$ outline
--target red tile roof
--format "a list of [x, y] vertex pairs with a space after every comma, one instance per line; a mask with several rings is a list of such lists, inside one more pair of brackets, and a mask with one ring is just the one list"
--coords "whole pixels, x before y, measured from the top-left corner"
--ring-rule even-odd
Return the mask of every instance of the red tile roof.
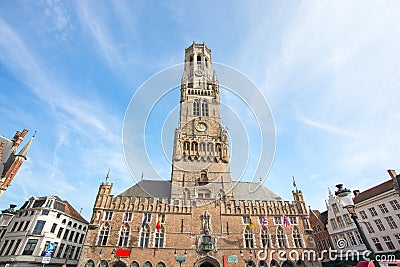
[[354, 198], [354, 203], [356, 204], [373, 197], [383, 193], [391, 190], [394, 188], [394, 184], [392, 179], [389, 180], [384, 182], [371, 188], [360, 193]]
[[73, 205], [70, 205], [68, 201], [64, 201], [65, 205], [65, 213], [76, 219], [85, 223], [89, 224], [89, 222], [88, 222], [82, 217], [80, 213], [75, 210], [72, 206]]

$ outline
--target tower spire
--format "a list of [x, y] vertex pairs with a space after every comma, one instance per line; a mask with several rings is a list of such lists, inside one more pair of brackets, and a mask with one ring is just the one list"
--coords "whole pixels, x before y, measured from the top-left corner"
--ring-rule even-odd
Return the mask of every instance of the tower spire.
[[25, 160], [27, 159], [27, 154], [29, 150], [36, 133], [36, 130], [34, 134], [28, 142], [19, 152], [19, 153], [16, 154], [16, 156], [20, 156], [26, 159]]
[[110, 169], [109, 167], [107, 174], [105, 178], [106, 179], [106, 183], [108, 183], [108, 181], [110, 173]]

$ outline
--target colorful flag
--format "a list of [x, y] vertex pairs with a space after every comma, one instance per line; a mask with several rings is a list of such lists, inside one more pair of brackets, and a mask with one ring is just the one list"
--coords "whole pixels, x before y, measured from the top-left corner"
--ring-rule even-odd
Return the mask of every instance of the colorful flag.
[[286, 228], [290, 229], [291, 227], [290, 221], [288, 219], [284, 214], [283, 216], [283, 223]]
[[160, 214], [159, 214], [156, 226], [157, 231], [158, 230], [162, 229], [161, 228], [162, 215]]
[[143, 223], [142, 221], [142, 226], [140, 227], [144, 228], [147, 222], [147, 214], [144, 214]]
[[262, 228], [263, 228], [268, 225], [267, 217], [266, 216], [262, 218], [261, 224]]
[[297, 187], [296, 182], [294, 176], [292, 176], [293, 180], [293, 185], [296, 189]]
[[254, 230], [252, 229], [254, 229], [254, 224], [253, 224], [251, 215], [249, 215], [249, 225], [250, 229]]

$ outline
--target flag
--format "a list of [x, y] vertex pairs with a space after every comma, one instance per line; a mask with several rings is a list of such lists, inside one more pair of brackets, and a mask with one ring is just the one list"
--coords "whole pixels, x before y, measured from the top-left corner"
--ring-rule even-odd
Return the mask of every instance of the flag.
[[290, 229], [291, 227], [290, 221], [288, 219], [284, 214], [283, 216], [283, 223], [286, 228]]
[[296, 189], [297, 187], [296, 182], [294, 176], [292, 176], [293, 180], [293, 185]]
[[254, 224], [253, 224], [251, 215], [249, 215], [249, 225], [250, 229], [254, 230], [252, 229], [254, 229]]
[[268, 224], [266, 215], [265, 217], [262, 218], [261, 225], [263, 229], [267, 224]]
[[144, 228], [147, 222], [147, 214], [144, 214], [143, 223], [142, 221], [142, 226], [140, 227]]
[[160, 230], [161, 226], [162, 216], [163, 215], [159, 214], [156, 226], [157, 231], [158, 230]]

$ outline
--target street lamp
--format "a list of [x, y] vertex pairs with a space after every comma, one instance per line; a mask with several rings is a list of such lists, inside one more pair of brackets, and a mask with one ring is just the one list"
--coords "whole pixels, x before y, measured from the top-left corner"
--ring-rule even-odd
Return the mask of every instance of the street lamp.
[[363, 230], [363, 229], [359, 223], [357, 215], [355, 211], [355, 205], [352, 198], [350, 189], [344, 188], [343, 189], [343, 184], [337, 184], [336, 186], [338, 190], [334, 192], [336, 193], [335, 194], [343, 206], [343, 208], [347, 209], [357, 228], [365, 245], [367, 249], [371, 252], [370, 257], [373, 260], [375, 267], [380, 267], [380, 266], [379, 262], [375, 260], [375, 253], [367, 239]]
[[180, 267], [182, 266], [182, 263], [186, 263], [186, 260], [188, 252], [186, 249], [184, 253], [186, 255], [180, 256], [179, 256], [176, 249], [174, 251], [175, 258], [177, 263], [179, 263]]

